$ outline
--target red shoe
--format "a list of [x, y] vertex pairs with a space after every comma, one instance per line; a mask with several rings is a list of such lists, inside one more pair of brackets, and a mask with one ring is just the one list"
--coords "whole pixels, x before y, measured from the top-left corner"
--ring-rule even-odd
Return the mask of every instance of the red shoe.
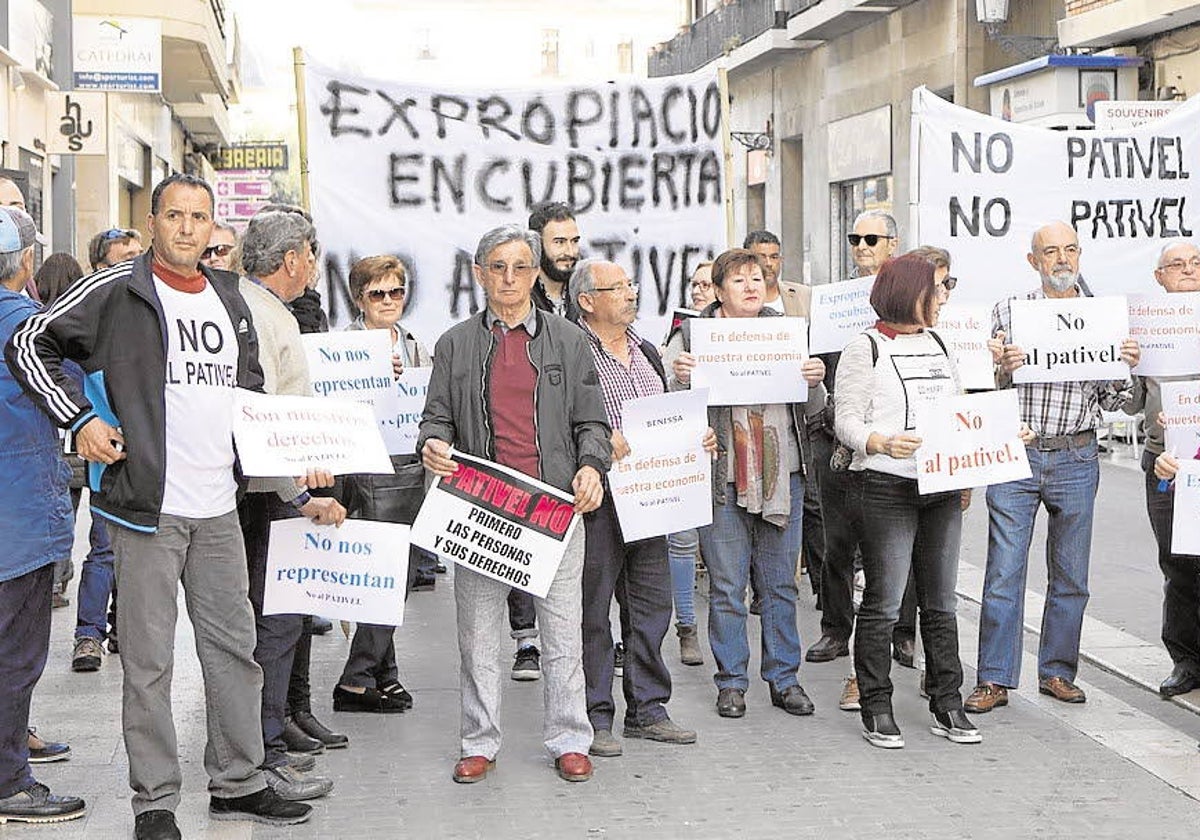
[[482, 756], [470, 756], [460, 759], [456, 764], [453, 771], [453, 780], [457, 783], [466, 784], [473, 783], [483, 780], [489, 771], [495, 767], [495, 761]]
[[581, 782], [589, 780], [592, 776], [593, 769], [591, 760], [584, 754], [572, 752], [564, 754], [556, 759], [555, 766], [559, 776], [565, 781], [574, 782]]

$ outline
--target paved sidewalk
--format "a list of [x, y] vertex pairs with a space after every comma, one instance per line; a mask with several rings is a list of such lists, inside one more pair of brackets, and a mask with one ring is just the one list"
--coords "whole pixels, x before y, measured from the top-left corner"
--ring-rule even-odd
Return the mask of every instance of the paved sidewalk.
[[[317, 802], [312, 822], [290, 830], [207, 821], [202, 760], [204, 720], [201, 686], [188, 623], [181, 620], [175, 681], [175, 705], [186, 780], [179, 820], [187, 838], [208, 838], [610, 838], [842, 837], [847, 838], [1192, 837], [1200, 819], [1199, 803], [1081, 731], [1090, 716], [1103, 715], [1111, 732], [1112, 705], [1096, 694], [1086, 707], [1054, 708], [1016, 693], [1009, 707], [978, 718], [985, 740], [981, 746], [955, 746], [930, 734], [926, 709], [916, 692], [916, 671], [897, 668], [896, 713], [908, 744], [901, 752], [873, 749], [860, 738], [858, 716], [836, 708], [847, 661], [805, 666], [800, 678], [818, 707], [815, 717], [793, 718], [771, 707], [764, 684], [753, 682], [744, 720], [724, 720], [715, 715], [711, 665], [691, 669], [678, 664], [675, 639], [666, 640], [675, 681], [674, 719], [699, 731], [699, 744], [680, 748], [630, 740], [622, 758], [598, 759], [594, 781], [573, 785], [558, 780], [540, 744], [540, 683], [507, 684], [504, 712], [506, 738], [497, 769], [484, 783], [460, 787], [449, 779], [457, 753], [458, 713], [457, 668], [451, 575], [440, 578], [436, 593], [415, 593], [408, 604], [408, 624], [397, 633], [402, 679], [415, 695], [415, 709], [401, 716], [333, 714], [329, 695], [348, 646], [339, 632], [314, 640], [315, 704], [321, 719], [351, 735], [351, 748], [322, 755], [318, 768], [338, 781], [333, 795]], [[119, 722], [120, 657], [108, 657], [98, 674], [74, 674], [68, 669], [74, 604], [55, 613], [51, 659], [35, 697], [34, 720], [45, 735], [72, 743], [72, 761], [40, 767], [38, 776], [58, 791], [86, 796], [91, 811], [86, 819], [52, 828], [6, 826], [0, 838], [128, 838], [133, 832]], [[1171, 732], [1169, 749], [1200, 778], [1200, 755], [1194, 748], [1199, 725], [1190, 733]], [[800, 615], [805, 644], [816, 640], [817, 615], [806, 598]], [[973, 665], [974, 625], [968, 608], [963, 618], [964, 660]], [[1124, 710], [1133, 738], [1149, 724], [1137, 710]]]

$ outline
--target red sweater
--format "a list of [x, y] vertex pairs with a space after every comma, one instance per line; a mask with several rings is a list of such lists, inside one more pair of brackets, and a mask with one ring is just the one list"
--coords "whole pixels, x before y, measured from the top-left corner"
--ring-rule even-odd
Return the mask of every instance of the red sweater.
[[530, 360], [527, 348], [531, 338], [522, 325], [505, 332], [496, 324], [492, 329], [498, 341], [489, 373], [488, 390], [495, 442], [495, 457], [498, 462], [535, 478], [540, 476], [538, 450], [536, 440], [535, 395], [537, 372]]

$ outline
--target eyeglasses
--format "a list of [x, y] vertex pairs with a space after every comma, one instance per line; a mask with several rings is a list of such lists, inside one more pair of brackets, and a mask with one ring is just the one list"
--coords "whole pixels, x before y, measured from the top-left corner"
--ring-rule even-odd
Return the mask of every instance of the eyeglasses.
[[210, 259], [214, 256], [225, 257], [231, 253], [235, 246], [230, 244], [219, 244], [206, 247], [202, 253], [201, 259]]
[[1161, 269], [1172, 271], [1181, 272], [1190, 267], [1191, 269], [1200, 271], [1200, 258], [1195, 257], [1189, 260], [1178, 259], [1173, 260], [1160, 266]]
[[100, 236], [103, 241], [110, 241], [118, 239], [136, 238], [140, 238], [139, 234], [136, 230], [130, 229], [122, 229], [114, 228], [106, 231]]
[[494, 275], [500, 276], [504, 276], [511, 270], [514, 276], [520, 278], [530, 277], [537, 269], [534, 265], [523, 263], [518, 263], [510, 266], [506, 263], [500, 261], [488, 263], [485, 267], [488, 272]]
[[939, 284], [947, 291], [951, 291], [956, 287], [958, 280], [955, 276], [946, 276]]
[[624, 293], [630, 291], [638, 293], [640, 289], [640, 283], [637, 281], [629, 281], [628, 283], [609, 287], [595, 288], [591, 291], [597, 293], [615, 291]]
[[689, 284], [690, 289], [698, 291], [708, 290], [708, 289], [712, 288], [713, 284], [707, 281], [694, 281]]
[[857, 247], [862, 241], [869, 247], [873, 247], [877, 245], [880, 240], [890, 240], [897, 237], [887, 235], [871, 234], [863, 235], [852, 233], [847, 235], [847, 239], [852, 247]]
[[385, 289], [372, 289], [364, 292], [365, 296], [375, 303], [383, 302], [385, 298], [389, 298], [394, 301], [398, 301], [404, 299], [406, 295], [406, 288], [402, 286]]

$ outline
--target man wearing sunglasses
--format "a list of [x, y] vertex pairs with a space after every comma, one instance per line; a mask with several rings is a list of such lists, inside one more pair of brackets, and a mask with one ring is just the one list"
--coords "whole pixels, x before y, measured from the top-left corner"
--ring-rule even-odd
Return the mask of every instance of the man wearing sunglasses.
[[856, 278], [874, 275], [885, 261], [896, 254], [899, 244], [898, 231], [896, 221], [890, 214], [877, 210], [870, 210], [859, 214], [855, 221], [852, 233], [847, 236], [855, 268], [853, 274]]
[[139, 256], [144, 250], [139, 232], [134, 229], [111, 228], [97, 234], [90, 240], [88, 248], [89, 261], [93, 271], [116, 265]]
[[201, 263], [215, 269], [219, 269], [238, 272], [234, 257], [234, 253], [238, 240], [237, 230], [230, 224], [217, 221], [214, 225], [208, 244], [201, 255]]

